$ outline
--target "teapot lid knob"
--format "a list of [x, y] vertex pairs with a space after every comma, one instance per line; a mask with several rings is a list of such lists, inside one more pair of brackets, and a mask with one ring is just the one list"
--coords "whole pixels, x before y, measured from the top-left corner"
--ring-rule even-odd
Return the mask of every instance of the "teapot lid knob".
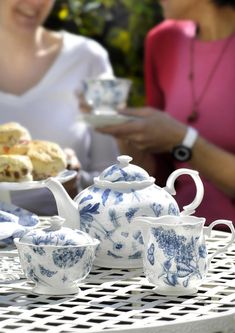
[[119, 162], [121, 167], [125, 167], [129, 165], [129, 164], [133, 159], [133, 158], [127, 155], [120, 155], [122, 156], [118, 156], [117, 159]]
[[50, 228], [48, 228], [52, 231], [55, 231], [61, 229], [62, 226], [65, 221], [65, 219], [59, 216], [53, 216], [49, 218], [50, 226]]

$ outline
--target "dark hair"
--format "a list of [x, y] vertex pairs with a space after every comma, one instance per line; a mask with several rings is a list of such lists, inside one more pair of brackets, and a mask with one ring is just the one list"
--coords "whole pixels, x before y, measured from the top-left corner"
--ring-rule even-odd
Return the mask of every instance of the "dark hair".
[[234, 8], [235, 10], [235, 0], [210, 0], [217, 6], [222, 7], [229, 6]]

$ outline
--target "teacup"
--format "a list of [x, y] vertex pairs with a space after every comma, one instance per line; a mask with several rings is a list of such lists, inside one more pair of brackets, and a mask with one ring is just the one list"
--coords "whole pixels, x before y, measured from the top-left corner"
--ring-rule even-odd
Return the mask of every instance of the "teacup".
[[88, 104], [92, 109], [93, 113], [98, 114], [115, 114], [117, 111], [125, 106], [129, 93], [131, 85], [132, 84], [130, 80], [123, 78], [107, 77], [97, 77], [99, 78], [89, 79], [84, 82], [84, 95], [85, 99]]
[[[205, 218], [200, 218], [193, 216], [166, 216], [159, 217], [136, 217], [135, 222], [141, 229], [144, 241], [144, 254], [143, 258], [145, 274], [148, 280], [156, 286], [155, 290], [158, 294], [167, 295], [186, 295], [195, 294], [206, 276], [210, 264], [213, 257], [220, 253], [226, 252], [229, 246], [234, 242], [235, 236], [235, 231], [231, 221], [223, 220], [218, 220], [211, 223], [209, 227], [204, 227]], [[220, 248], [212, 254], [208, 255], [207, 248], [205, 240], [205, 236], [210, 237], [212, 228], [218, 224], [223, 224], [228, 226], [231, 231], [224, 247]]]

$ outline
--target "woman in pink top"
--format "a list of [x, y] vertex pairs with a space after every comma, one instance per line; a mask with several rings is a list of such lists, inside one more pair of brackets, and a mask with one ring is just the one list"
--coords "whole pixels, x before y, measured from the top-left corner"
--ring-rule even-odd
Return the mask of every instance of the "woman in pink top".
[[[146, 37], [145, 76], [147, 103], [148, 107], [137, 109], [126, 109], [124, 113], [139, 116], [136, 120], [121, 125], [104, 128], [101, 132], [111, 134], [120, 139], [122, 150], [136, 158], [136, 162], [148, 169], [151, 174], [156, 176], [157, 183], [160, 184], [160, 174], [168, 168], [171, 161], [176, 169], [184, 167], [198, 170], [205, 187], [205, 194], [202, 204], [197, 208], [196, 215], [206, 217], [208, 224], [215, 219], [224, 218], [235, 221], [235, 91], [235, 0], [161, 0], [166, 20], [152, 29]], [[194, 185], [190, 178], [180, 177], [177, 190], [177, 200], [180, 206], [190, 203], [195, 193]]]

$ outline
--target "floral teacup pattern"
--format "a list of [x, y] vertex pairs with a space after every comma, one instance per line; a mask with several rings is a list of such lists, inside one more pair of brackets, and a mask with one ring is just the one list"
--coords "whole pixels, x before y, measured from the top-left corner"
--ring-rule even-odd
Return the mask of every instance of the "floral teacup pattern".
[[[192, 216], [168, 216], [170, 215], [156, 218], [146, 217], [141, 217], [135, 218], [135, 223], [141, 227], [144, 240], [144, 251], [143, 264], [145, 274], [148, 280], [156, 286], [156, 292], [165, 295], [184, 295], [196, 293], [199, 287], [205, 278], [212, 258], [219, 253], [225, 252], [230, 244], [235, 240], [235, 233], [233, 225], [231, 221], [223, 220], [214, 221], [209, 227], [204, 227], [205, 219]], [[218, 224], [225, 224], [231, 229], [231, 233], [225, 242], [225, 246], [220, 248], [211, 255], [208, 255], [205, 236], [210, 237], [212, 228]]]

